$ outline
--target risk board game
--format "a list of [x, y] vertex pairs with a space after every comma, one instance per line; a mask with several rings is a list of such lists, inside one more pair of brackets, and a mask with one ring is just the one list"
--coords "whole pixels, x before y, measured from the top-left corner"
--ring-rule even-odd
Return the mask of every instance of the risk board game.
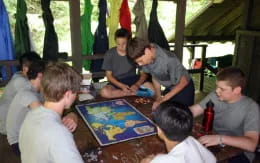
[[93, 103], [88, 104], [76, 105], [76, 108], [101, 146], [117, 143], [128, 140], [156, 134], [156, 128], [152, 121], [146, 117], [134, 107], [125, 100], [123, 99], [117, 99], [115, 100], [105, 101], [101, 102]]

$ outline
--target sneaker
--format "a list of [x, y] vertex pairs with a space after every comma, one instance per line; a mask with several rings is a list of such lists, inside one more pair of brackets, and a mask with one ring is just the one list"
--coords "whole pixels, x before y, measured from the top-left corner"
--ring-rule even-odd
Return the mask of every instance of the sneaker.
[[154, 92], [150, 89], [145, 87], [140, 87], [136, 94], [136, 96], [149, 97], [153, 97], [154, 96]]

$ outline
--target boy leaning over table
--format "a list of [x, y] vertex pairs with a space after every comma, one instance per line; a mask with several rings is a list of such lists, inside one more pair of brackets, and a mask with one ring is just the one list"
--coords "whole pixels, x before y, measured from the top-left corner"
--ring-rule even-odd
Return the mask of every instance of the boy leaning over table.
[[192, 131], [193, 121], [192, 113], [187, 106], [181, 104], [170, 102], [163, 102], [158, 108], [155, 112], [154, 119], [157, 126], [157, 133], [160, 139], [165, 143], [168, 154], [151, 155], [143, 159], [140, 163], [216, 163], [216, 159], [214, 155], [194, 138], [190, 136]]
[[77, 92], [80, 90], [80, 84], [82, 80], [82, 76], [74, 69], [68, 65], [64, 63], [54, 63], [56, 64], [49, 65], [44, 72], [43, 77], [41, 83], [41, 90], [43, 94], [45, 101], [43, 105], [28, 112], [28, 113], [22, 125], [20, 132], [19, 141], [19, 145], [21, 152], [21, 159], [24, 163], [47, 162], [72, 163], [83, 163], [82, 158], [77, 148], [73, 139], [73, 136], [69, 130], [62, 122], [61, 117], [65, 109], [70, 108], [76, 97]]
[[[140, 66], [141, 70], [146, 73], [150, 73], [152, 76], [152, 80], [155, 91], [155, 97], [156, 99], [152, 106], [152, 110], [156, 110], [160, 103], [167, 101], [172, 101], [184, 104], [190, 106], [194, 104], [194, 85], [192, 80], [188, 72], [179, 60], [175, 54], [162, 48], [157, 45], [153, 43], [149, 43], [149, 42], [138, 37], [128, 40], [127, 49], [127, 54], [130, 59], [134, 62]], [[165, 87], [165, 89], [163, 92], [163, 96], [161, 96], [161, 85]]]
[[199, 140], [203, 145], [207, 146], [212, 146], [219, 145], [223, 146], [227, 145], [239, 148], [244, 150], [245, 152], [228, 160], [229, 163], [247, 163], [252, 162], [254, 158], [254, 154], [259, 138], [260, 119], [259, 106], [255, 101], [248, 97], [242, 94], [242, 90], [245, 85], [245, 76], [243, 72], [238, 68], [233, 67], [229, 67], [224, 69], [217, 74], [216, 91], [212, 92], [204, 98], [201, 102], [190, 107], [194, 117], [201, 115], [206, 107], [206, 103], [210, 100], [214, 103], [214, 112], [215, 110], [213, 128], [216, 135], [208, 135], [200, 137]]

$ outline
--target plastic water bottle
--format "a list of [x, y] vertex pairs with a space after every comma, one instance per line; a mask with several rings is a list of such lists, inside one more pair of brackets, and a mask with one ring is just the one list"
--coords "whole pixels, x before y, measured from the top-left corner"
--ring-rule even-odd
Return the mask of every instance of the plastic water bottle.
[[209, 100], [206, 105], [206, 109], [204, 110], [204, 114], [203, 123], [204, 131], [208, 132], [212, 131], [214, 116], [214, 109], [213, 111], [214, 103], [210, 100]]

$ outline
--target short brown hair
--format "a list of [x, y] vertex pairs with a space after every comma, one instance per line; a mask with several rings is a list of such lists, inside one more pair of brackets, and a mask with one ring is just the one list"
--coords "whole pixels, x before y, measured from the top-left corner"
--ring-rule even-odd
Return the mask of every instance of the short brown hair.
[[41, 90], [46, 101], [56, 102], [60, 101], [63, 97], [66, 91], [70, 90], [74, 93], [78, 92], [80, 90], [80, 86], [82, 79], [82, 75], [72, 67], [65, 63], [53, 63], [49, 65], [48, 65], [45, 70], [43, 74], [43, 77], [41, 81]]
[[135, 38], [129, 40], [127, 46], [127, 54], [130, 59], [135, 60], [140, 57], [143, 56], [146, 48], [150, 48], [151, 47], [148, 41], [145, 40], [140, 38], [135, 37]]
[[227, 81], [228, 83], [233, 89], [239, 86], [240, 87], [243, 89], [245, 85], [246, 81], [244, 73], [241, 70], [241, 69], [234, 67], [227, 67], [229, 68], [225, 68], [219, 72], [218, 72], [216, 76], [218, 82], [219, 81]]

